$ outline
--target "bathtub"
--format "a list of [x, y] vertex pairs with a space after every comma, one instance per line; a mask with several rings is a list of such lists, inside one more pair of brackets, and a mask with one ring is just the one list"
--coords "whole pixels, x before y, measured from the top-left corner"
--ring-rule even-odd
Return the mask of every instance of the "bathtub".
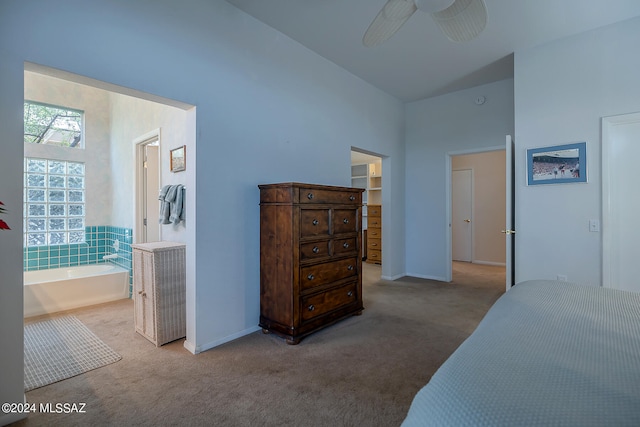
[[24, 272], [24, 317], [44, 314], [112, 301], [129, 297], [129, 274], [127, 270], [112, 264], [97, 264], [90, 265]]

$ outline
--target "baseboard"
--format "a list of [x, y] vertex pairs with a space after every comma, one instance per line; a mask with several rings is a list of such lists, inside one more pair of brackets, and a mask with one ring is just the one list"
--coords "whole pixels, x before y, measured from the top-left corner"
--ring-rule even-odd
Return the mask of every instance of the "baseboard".
[[[0, 412], [0, 426], [5, 426], [23, 419], [27, 418], [28, 413], [11, 413], [5, 414], [4, 412]], [[23, 403], [27, 402], [25, 394], [23, 402], [13, 402], [16, 403]], [[4, 403], [6, 402], [1, 402]]]
[[401, 278], [407, 276], [405, 275], [407, 274], [404, 273], [400, 274], [392, 276], [387, 276], [381, 275], [381, 279], [384, 280], [393, 281]]
[[185, 341], [184, 345], [187, 350], [194, 354], [197, 354], [208, 350], [221, 345], [257, 331], [261, 329], [258, 325], [255, 326], [236, 333], [229, 335], [225, 337], [199, 346], [195, 346], [187, 341]]
[[408, 273], [405, 275], [412, 277], [423, 279], [438, 281], [444, 282], [448, 282], [446, 278], [445, 277], [435, 276], [431, 276], [419, 274], [412, 273]]
[[485, 265], [496, 266], [506, 267], [506, 263], [503, 263], [488, 261], [477, 260], [473, 260], [472, 263], [475, 264]]
[[196, 346], [192, 343], [187, 340], [186, 339], [183, 345], [185, 349], [186, 349], [193, 354], [196, 354]]

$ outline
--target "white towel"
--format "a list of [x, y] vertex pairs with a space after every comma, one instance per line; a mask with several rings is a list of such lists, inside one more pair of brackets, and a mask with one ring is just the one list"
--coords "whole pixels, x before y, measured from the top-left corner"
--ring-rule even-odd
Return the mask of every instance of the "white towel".
[[170, 212], [169, 221], [177, 225], [180, 221], [184, 219], [183, 214], [183, 185], [177, 184], [169, 191], [174, 190], [173, 199], [170, 203]]
[[159, 215], [159, 224], [168, 224], [170, 223], [169, 219], [170, 215], [170, 203], [166, 199], [167, 194], [171, 186], [169, 185], [164, 185], [161, 190], [158, 198], [160, 202], [159, 205], [160, 210]]

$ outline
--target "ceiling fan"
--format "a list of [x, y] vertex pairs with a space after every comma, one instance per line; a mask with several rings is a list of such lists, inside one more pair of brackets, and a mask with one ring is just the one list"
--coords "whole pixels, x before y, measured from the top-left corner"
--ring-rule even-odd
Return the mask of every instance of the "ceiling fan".
[[398, 31], [402, 26], [418, 9], [429, 14], [448, 38], [453, 41], [458, 42], [468, 41], [478, 36], [485, 28], [487, 21], [487, 11], [484, 0], [388, 0], [368, 28], [363, 37], [363, 44], [367, 47], [372, 47], [380, 44], [388, 39]]

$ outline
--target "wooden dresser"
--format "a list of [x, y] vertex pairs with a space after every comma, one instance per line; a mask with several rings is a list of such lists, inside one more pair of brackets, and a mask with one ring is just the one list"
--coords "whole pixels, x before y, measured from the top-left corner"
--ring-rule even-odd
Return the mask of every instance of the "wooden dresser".
[[361, 255], [362, 189], [295, 183], [276, 184], [260, 185], [260, 325], [265, 333], [272, 332], [284, 337], [289, 344], [298, 344], [301, 338], [348, 316], [361, 314], [363, 309], [362, 296]]
[[382, 263], [381, 238], [381, 205], [367, 205], [367, 263], [373, 263], [380, 264]]

